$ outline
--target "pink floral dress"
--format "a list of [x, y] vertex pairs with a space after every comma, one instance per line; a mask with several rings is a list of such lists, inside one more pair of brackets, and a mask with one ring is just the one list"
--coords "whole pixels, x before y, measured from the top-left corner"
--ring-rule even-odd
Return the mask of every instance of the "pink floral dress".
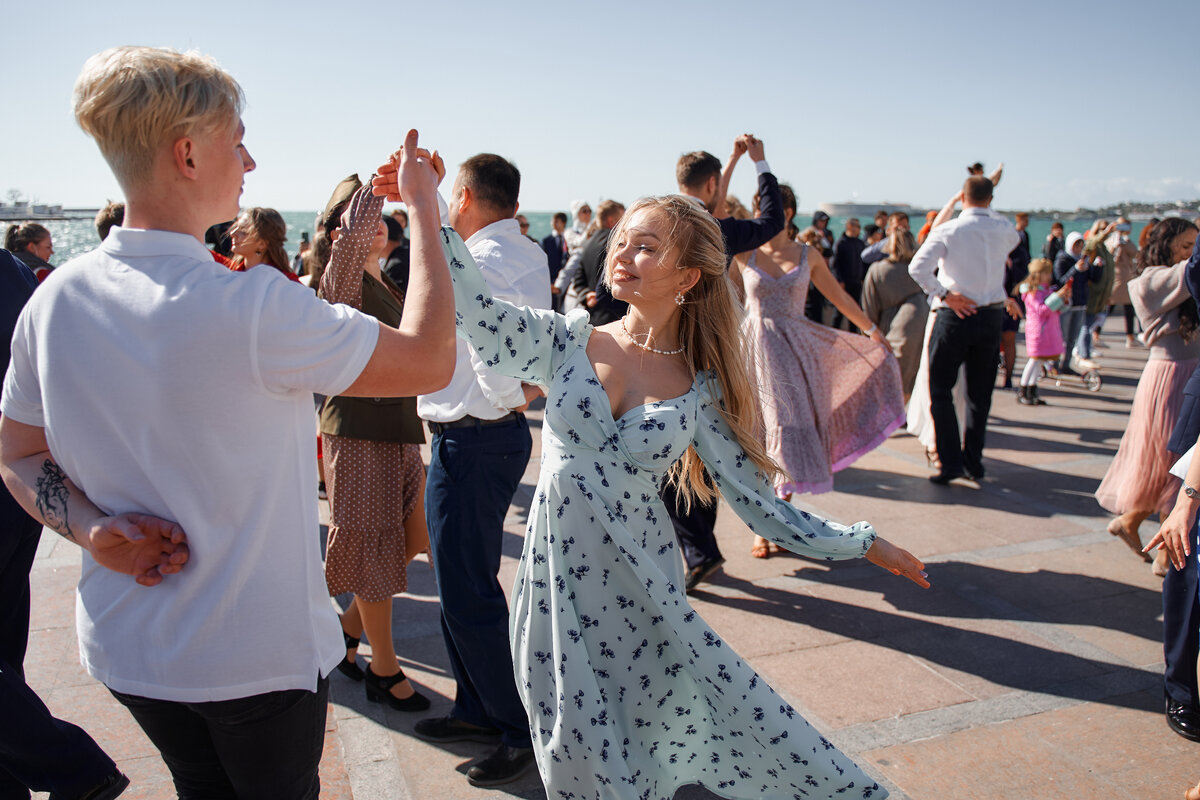
[[743, 273], [747, 311], [745, 333], [755, 347], [754, 374], [762, 399], [767, 450], [786, 473], [775, 489], [781, 497], [791, 493], [820, 493], [832, 490], [833, 475], [879, 445], [905, 421], [900, 369], [889, 348], [861, 335], [840, 331], [812, 322], [803, 315], [810, 278], [806, 247], [797, 268], [776, 279], [758, 269], [753, 252]]

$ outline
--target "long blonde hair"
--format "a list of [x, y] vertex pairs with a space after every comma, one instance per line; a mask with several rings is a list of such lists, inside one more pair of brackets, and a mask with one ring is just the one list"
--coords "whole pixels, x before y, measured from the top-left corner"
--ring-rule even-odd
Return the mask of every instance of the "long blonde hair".
[[[648, 209], [664, 221], [669, 231], [664, 249], [677, 253], [677, 269], [696, 268], [701, 273], [698, 282], [687, 292], [685, 301], [680, 308], [680, 342], [685, 348], [684, 357], [693, 376], [702, 371], [712, 371], [721, 390], [720, 413], [732, 430], [738, 444], [770, 481], [779, 470], [762, 445], [760, 405], [746, 369], [751, 356], [740, 329], [740, 312], [727, 276], [723, 238], [715, 219], [695, 202], [681, 195], [641, 198], [628, 210], [611, 234], [610, 242], [619, 242], [635, 212]], [[704, 477], [703, 464], [693, 447], [689, 447], [682, 458], [669, 470], [667, 479], [677, 487], [687, 506], [695, 499], [707, 503], [715, 498], [716, 490]], [[609, 247], [603, 282], [610, 287], [617, 247]]]

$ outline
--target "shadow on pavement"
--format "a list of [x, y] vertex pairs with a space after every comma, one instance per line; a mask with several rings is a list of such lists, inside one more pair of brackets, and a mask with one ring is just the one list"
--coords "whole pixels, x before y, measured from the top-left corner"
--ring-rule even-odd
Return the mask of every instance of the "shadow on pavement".
[[[1053, 572], [1013, 573], [973, 564], [953, 562], [930, 565], [930, 575], [935, 589], [925, 591], [887, 574], [854, 582], [853, 589], [883, 593], [885, 600], [905, 615], [811, 595], [763, 586], [725, 574], [714, 577], [713, 583], [743, 593], [734, 597], [705, 593], [702, 599], [713, 604], [801, 624], [855, 640], [866, 641], [1012, 689], [1150, 711], [1157, 710], [1153, 694], [1142, 691], [1160, 685], [1161, 674], [1053, 649], [1049, 641], [1029, 632], [1025, 641], [976, 630], [968, 630], [917, 616], [1101, 625], [1082, 598], [1098, 599], [1124, 592], [1134, 613], [1119, 623], [1118, 629], [1153, 641], [1161, 638], [1153, 592], [1104, 579]], [[1062, 602], [1028, 611], [1004, 596], [1030, 600], [1056, 598]], [[803, 577], [817, 581], [834, 574], [826, 570], [804, 569]], [[998, 598], [976, 590], [1002, 591]]]
[[[1100, 482], [1092, 477], [1063, 473], [988, 459], [985, 464], [989, 471], [987, 480], [980, 484], [962, 483], [940, 486], [930, 483], [925, 474], [919, 475], [851, 467], [837, 473], [834, 486], [837, 492], [890, 500], [900, 500], [929, 507], [929, 514], [941, 514], [963, 505], [971, 509], [984, 508], [1006, 512], [1018, 517], [1048, 518], [1065, 514], [1101, 518], [1110, 516], [1096, 502], [1093, 495]], [[804, 498], [797, 498], [795, 505], [805, 506]]]

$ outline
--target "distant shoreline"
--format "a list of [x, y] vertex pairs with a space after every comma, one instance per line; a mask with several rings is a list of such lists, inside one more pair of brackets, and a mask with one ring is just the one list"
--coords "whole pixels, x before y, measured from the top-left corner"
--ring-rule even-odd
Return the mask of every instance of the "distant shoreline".
[[[1032, 219], [1074, 221], [1114, 217], [1122, 215], [1135, 222], [1171, 216], [1191, 217], [1200, 216], [1200, 200], [1155, 204], [1140, 202], [1118, 203], [1098, 209], [1055, 210], [1051, 209], [996, 209], [999, 213], [1011, 216], [1017, 213], [1028, 213]], [[34, 206], [46, 211], [29, 211], [27, 206], [19, 207], [21, 212], [0, 202], [0, 222], [5, 224], [26, 222], [59, 221], [94, 218], [101, 208], [61, 208], [54, 206]], [[859, 203], [854, 206], [873, 209], [888, 209], [899, 208], [914, 218], [924, 217], [931, 209], [904, 207], [894, 203], [864, 204]], [[315, 210], [280, 210], [283, 214], [316, 214]], [[817, 210], [797, 212], [797, 218], [804, 218], [812, 215]], [[551, 214], [555, 212], [531, 210], [525, 213], [542, 214]], [[857, 211], [858, 217], [874, 212]], [[820, 205], [851, 205], [846, 203], [828, 204], [824, 203]], [[846, 216], [841, 213], [833, 216]]]

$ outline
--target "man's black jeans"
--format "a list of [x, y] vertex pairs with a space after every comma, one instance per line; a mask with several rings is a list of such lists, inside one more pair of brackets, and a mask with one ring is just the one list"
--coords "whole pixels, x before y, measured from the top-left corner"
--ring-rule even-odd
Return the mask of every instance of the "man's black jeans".
[[[932, 417], [934, 422], [938, 454], [943, 474], [955, 476], [966, 473], [978, 478], [984, 475], [982, 460], [987, 421], [996, 376], [1002, 321], [1004, 310], [1002, 305], [980, 307], [973, 315], [960, 319], [951, 309], [944, 307], [938, 310], [929, 346], [929, 373]], [[953, 402], [952, 390], [964, 365], [968, 403], [964, 430], [961, 434]]]
[[318, 770], [323, 749], [328, 695], [328, 678], [319, 678], [317, 691], [286, 690], [223, 701], [189, 703], [151, 699], [109, 691], [127, 708], [157, 748], [172, 775], [180, 800], [256, 800], [269, 797], [284, 800], [318, 800], [320, 786]]

